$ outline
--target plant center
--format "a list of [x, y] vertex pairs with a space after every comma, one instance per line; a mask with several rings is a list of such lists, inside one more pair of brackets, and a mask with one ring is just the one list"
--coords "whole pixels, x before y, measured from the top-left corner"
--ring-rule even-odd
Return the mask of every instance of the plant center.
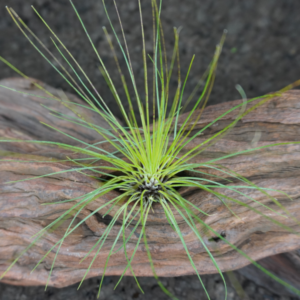
[[142, 176], [142, 180], [140, 185], [138, 185], [137, 190], [141, 194], [143, 194], [145, 200], [148, 201], [153, 201], [157, 202], [160, 200], [161, 196], [160, 191], [162, 188], [158, 180], [156, 180], [153, 176], [147, 177], [149, 176]]

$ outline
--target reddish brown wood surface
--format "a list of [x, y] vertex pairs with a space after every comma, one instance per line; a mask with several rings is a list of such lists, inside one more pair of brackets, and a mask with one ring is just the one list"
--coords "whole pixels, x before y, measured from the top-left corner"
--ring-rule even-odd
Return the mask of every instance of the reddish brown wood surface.
[[[9, 184], [5, 182], [66, 170], [73, 166], [69, 163], [63, 163], [55, 160], [71, 154], [64, 150], [44, 145], [13, 142], [15, 143], [0, 143], [1, 158], [0, 165], [0, 273], [6, 270], [11, 260], [31, 242], [30, 237], [48, 224], [74, 203], [68, 203], [45, 205], [40, 204], [74, 198], [93, 190], [99, 184], [97, 180], [76, 172], [66, 173]], [[187, 199], [211, 215], [201, 218], [218, 232], [225, 232], [226, 238], [255, 260], [300, 248], [300, 237], [296, 234], [287, 231], [247, 208], [232, 204], [231, 208], [239, 217], [234, 216], [218, 199], [202, 190], [190, 190], [184, 192]], [[269, 192], [287, 208], [293, 217], [283, 218], [247, 198], [239, 196], [228, 190], [223, 190], [225, 194], [239, 199], [298, 232], [300, 228], [295, 219], [300, 220], [300, 144], [273, 147], [220, 161], [225, 166], [239, 173], [260, 186], [283, 191], [289, 194], [293, 201], [278, 192]], [[198, 156], [194, 161], [205, 161], [212, 157], [219, 157], [224, 154], [272, 143], [296, 141], [300, 140], [300, 91], [294, 90], [272, 99], [246, 116], [225, 136]], [[0, 88], [0, 137], [29, 140], [34, 139], [66, 142], [76, 144], [76, 141], [69, 139], [40, 123], [44, 122], [81, 139], [89, 143], [102, 140], [99, 135], [84, 128], [55, 118], [40, 103], [69, 115], [73, 114], [57, 101], [22, 94]], [[49, 284], [58, 287], [66, 286], [81, 280], [93, 256], [78, 264], [102, 234], [107, 225], [96, 215], [88, 220], [66, 239], [60, 250]], [[194, 274], [179, 238], [170, 228], [162, 210], [159, 206], [155, 206], [148, 219], [147, 228], [148, 239], [157, 274], [161, 276], [173, 276]], [[60, 228], [50, 233], [27, 252], [7, 274], [2, 281], [22, 285], [45, 284], [55, 253], [53, 251], [34, 272], [30, 273], [35, 264], [62, 235], [67, 224], [63, 224]], [[238, 269], [249, 264], [248, 260], [233, 250], [225, 242], [215, 240], [212, 234], [204, 231], [199, 227], [206, 245], [212, 252], [222, 271]], [[177, 213], [176, 217], [200, 274], [216, 273], [215, 268], [204, 248]], [[202, 127], [240, 101], [238, 100], [206, 108], [192, 132]], [[88, 277], [96, 276], [102, 274], [105, 261], [113, 241], [120, 227], [116, 225], [90, 271]], [[137, 276], [152, 276], [144, 246], [141, 242], [132, 264]], [[223, 118], [193, 141], [185, 150], [203, 141], [235, 119], [238, 112], [235, 111]], [[1, 84], [33, 95], [43, 95], [29, 80], [19, 79], [1, 80]], [[127, 263], [122, 251], [111, 257], [106, 275], [120, 275]], [[112, 192], [89, 204], [78, 217], [79, 221], [118, 193]], [[246, 189], [243, 192], [264, 204], [277, 209], [270, 199], [259, 192]], [[85, 117], [102, 126], [107, 126], [99, 116], [87, 111]], [[127, 247], [128, 254], [132, 253], [138, 237], [134, 235]], [[61, 92], [46, 86], [54, 93], [61, 96]], [[76, 97], [66, 94], [74, 101], [81, 102]], [[115, 214], [116, 208], [111, 211], [110, 215]], [[204, 171], [216, 174], [213, 170]], [[180, 123], [185, 119], [183, 114]]]

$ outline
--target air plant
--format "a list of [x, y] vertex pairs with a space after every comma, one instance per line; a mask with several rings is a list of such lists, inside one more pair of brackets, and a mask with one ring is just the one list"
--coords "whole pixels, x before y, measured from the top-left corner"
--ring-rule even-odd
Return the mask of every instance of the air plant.
[[[289, 215], [279, 201], [268, 194], [272, 189], [260, 187], [238, 174], [223, 167], [218, 162], [226, 158], [286, 143], [277, 143], [228, 154], [196, 164], [193, 159], [227, 133], [243, 117], [273, 97], [291, 88], [292, 85], [276, 93], [247, 100], [241, 86], [236, 86], [244, 100], [217, 118], [200, 130], [195, 130], [195, 125], [200, 118], [213, 86], [218, 61], [225, 38], [225, 32], [216, 48], [213, 58], [204, 76], [205, 82], [201, 94], [195, 101], [191, 111], [187, 115], [185, 120], [179, 124], [179, 118], [187, 104], [185, 93], [185, 88], [194, 60], [193, 55], [186, 75], [181, 80], [179, 50], [178, 52], [179, 30], [174, 29], [175, 42], [171, 60], [167, 57], [161, 21], [161, 1], [151, 0], [153, 12], [153, 56], [146, 54], [141, 1], [138, 0], [142, 41], [142, 49], [144, 80], [144, 95], [139, 94], [142, 87], [137, 86], [122, 24], [115, 1], [114, 2], [121, 26], [121, 38], [116, 32], [103, 1], [103, 6], [109, 21], [113, 35], [121, 51], [126, 64], [133, 92], [132, 96], [116, 55], [114, 56], [126, 97], [121, 98], [108, 71], [72, 1], [69, 0], [100, 63], [100, 69], [121, 112], [126, 126], [122, 125], [110, 110], [103, 96], [98, 93], [92, 82], [71, 53], [38, 12], [33, 8], [35, 12], [53, 36], [52, 41], [68, 68], [72, 70], [72, 75], [67, 69], [45, 46], [41, 41], [28, 27], [12, 8], [6, 8], [13, 20], [32, 45], [86, 103], [86, 105], [80, 105], [52, 94], [37, 83], [33, 82], [36, 87], [45, 91], [48, 97], [61, 102], [77, 115], [76, 119], [55, 111], [57, 117], [86, 127], [98, 133], [103, 142], [95, 144], [89, 144], [60, 131], [64, 135], [81, 142], [82, 147], [62, 143], [43, 141], [29, 141], [33, 143], [42, 143], [59, 147], [81, 155], [80, 158], [66, 157], [75, 166], [66, 172], [87, 172], [99, 180], [99, 188], [79, 198], [64, 201], [76, 203], [33, 237], [33, 241], [18, 255], [1, 277], [7, 273], [23, 254], [48, 232], [56, 228], [67, 219], [71, 220], [62, 238], [50, 248], [34, 268], [38, 266], [50, 252], [56, 251], [49, 274], [49, 280], [60, 249], [65, 239], [89, 218], [100, 211], [103, 217], [115, 210], [114, 215], [102, 235], [82, 260], [93, 254], [93, 258], [79, 286], [86, 277], [98, 254], [103, 247], [112, 228], [119, 222], [117, 235], [108, 254], [99, 288], [99, 296], [106, 268], [112, 254], [119, 252], [126, 256], [127, 264], [120, 280], [129, 269], [140, 287], [131, 264], [140, 244], [144, 244], [153, 274], [161, 288], [171, 297], [176, 299], [162, 284], [157, 276], [147, 239], [147, 218], [159, 204], [169, 224], [181, 241], [187, 256], [209, 300], [209, 296], [202, 281], [175, 216], [178, 214], [202, 244], [226, 286], [226, 282], [216, 260], [204, 241], [205, 233], [211, 232], [276, 280], [299, 294], [300, 292], [263, 268], [206, 223], [203, 217], [210, 215], [186, 199], [180, 192], [180, 188], [192, 187], [206, 191], [218, 198], [234, 214], [230, 207], [230, 203], [240, 204], [285, 228], [287, 227], [260, 212], [259, 207], [273, 211], [275, 210], [252, 198], [256, 208], [243, 202], [237, 198], [230, 198], [219, 190], [230, 189], [240, 196], [246, 196], [242, 190], [246, 188], [257, 190], [270, 198], [283, 213], [275, 211], [282, 216]], [[207, 129], [231, 111], [238, 111], [234, 121], [209, 138], [185, 152], [186, 147]], [[113, 190], [117, 190], [119, 195], [96, 209], [79, 222], [75, 222], [78, 215], [88, 204]], [[222, 178], [208, 179], [210, 175], [202, 171], [203, 168], [218, 170], [222, 174], [235, 178], [241, 184], [231, 185], [224, 184]], [[100, 127], [84, 117], [83, 110], [93, 110], [109, 124], [110, 130]], [[170, 81], [176, 65], [178, 70], [176, 91], [171, 92]], [[133, 253], [127, 253], [126, 246], [137, 232], [137, 237]], [[149, 89], [149, 61], [153, 69], [153, 86]], [[106, 28], [103, 28], [113, 54], [115, 48]], [[29, 78], [3, 58], [0, 59], [24, 77]], [[109, 144], [113, 151], [108, 152], [102, 147], [103, 143]], [[251, 102], [256, 103], [250, 108], [245, 107]], [[136, 105], [139, 119], [133, 110]], [[130, 234], [125, 232], [128, 227], [132, 228]], [[1, 142], [11, 142], [2, 138]], [[117, 246], [121, 239], [122, 247]], [[150, 100], [150, 89], [153, 96]]]

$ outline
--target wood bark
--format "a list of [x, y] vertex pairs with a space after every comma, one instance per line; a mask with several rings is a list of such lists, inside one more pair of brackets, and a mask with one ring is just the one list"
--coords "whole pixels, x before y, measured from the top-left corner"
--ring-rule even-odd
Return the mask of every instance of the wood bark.
[[[52, 129], [44, 124], [48, 124], [87, 143], [94, 143], [102, 140], [98, 134], [83, 127], [57, 118], [50, 114], [52, 109], [76, 118], [78, 107], [73, 106], [72, 111], [34, 86], [35, 79], [3, 79], [0, 84], [27, 94], [0, 88], [0, 137], [5, 138], [21, 139], [25, 142], [0, 143], [1, 158], [0, 165], [0, 273], [4, 272], [11, 262], [30, 242], [32, 236], [72, 206], [75, 202], [42, 205], [82, 196], [99, 186], [99, 181], [78, 172], [68, 172], [7, 184], [9, 182], [71, 169], [75, 165], [69, 162], [60, 162], [59, 159], [74, 155], [69, 151], [45, 144], [35, 144], [27, 141], [34, 140], [56, 141], [77, 145], [81, 143]], [[210, 215], [200, 217], [216, 231], [223, 234], [229, 242], [235, 245], [255, 261], [270, 256], [300, 248], [299, 224], [300, 214], [300, 143], [275, 146], [224, 159], [217, 162], [238, 173], [259, 186], [272, 189], [269, 193], [281, 203], [289, 213], [289, 217], [280, 216], [275, 212], [264, 208], [262, 204], [285, 214], [264, 193], [246, 188], [242, 190], [247, 197], [239, 195], [227, 189], [221, 190], [229, 197], [234, 197], [251, 206], [255, 210], [233, 203], [227, 203], [237, 216], [233, 215], [220, 200], [203, 190], [197, 189], [181, 190], [185, 197]], [[271, 99], [238, 121], [234, 128], [195, 158], [194, 162], [202, 162], [238, 151], [275, 143], [300, 141], [300, 91], [292, 90]], [[68, 237], [61, 246], [49, 284], [56, 287], [62, 287], [80, 281], [92, 259], [93, 254], [79, 264], [107, 227], [107, 220], [102, 218], [103, 211], [91, 217]], [[160, 206], [156, 205], [147, 220], [147, 238], [158, 276], [176, 276], [195, 274], [180, 240], [169, 225]], [[2, 280], [7, 283], [22, 285], [45, 285], [55, 252], [51, 252], [34, 272], [29, 272], [43, 256], [63, 235], [68, 225], [67, 221], [54, 231], [49, 232], [21, 257], [17, 263]], [[199, 226], [205, 244], [210, 249], [222, 271], [239, 269], [249, 264], [249, 260], [235, 251], [227, 244]], [[208, 274], [217, 272], [203, 246], [178, 214], [175, 215], [190, 252], [200, 274]], [[200, 120], [195, 120], [190, 136], [242, 100], [238, 100], [207, 107], [202, 114]], [[240, 111], [235, 110], [220, 119], [184, 148], [184, 152], [204, 141], [234, 120]], [[113, 229], [89, 272], [88, 277], [101, 275], [112, 244], [120, 228], [118, 224]], [[151, 276], [152, 274], [144, 244], [141, 241], [132, 263], [136, 276]], [[121, 275], [127, 263], [124, 255], [122, 251], [110, 257], [106, 275]], [[89, 203], [78, 217], [78, 222], [101, 205], [119, 194], [116, 190]], [[109, 127], [100, 116], [88, 110], [84, 110], [84, 117], [97, 125]], [[78, 103], [83, 103], [74, 96], [39, 83], [59, 97], [67, 98]], [[207, 173], [232, 180], [230, 184], [241, 184], [235, 178], [212, 169], [202, 169]], [[128, 255], [132, 253], [138, 238], [136, 233], [127, 245]], [[269, 219], [280, 222], [292, 230], [288, 231]], [[181, 115], [179, 126], [184, 122], [186, 115]], [[117, 208], [113, 208], [109, 216], [113, 216]], [[122, 245], [122, 238], [117, 245]], [[279, 191], [287, 193], [288, 197]], [[131, 275], [129, 270], [125, 275]]]

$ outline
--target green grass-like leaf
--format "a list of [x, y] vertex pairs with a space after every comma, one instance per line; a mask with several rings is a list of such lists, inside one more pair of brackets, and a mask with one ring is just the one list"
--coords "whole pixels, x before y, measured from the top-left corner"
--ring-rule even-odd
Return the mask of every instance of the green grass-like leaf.
[[[262, 211], [269, 211], [281, 217], [293, 217], [282, 204], [269, 193], [278, 191], [282, 196], [291, 199], [286, 193], [257, 185], [235, 172], [217, 164], [221, 160], [235, 156], [242, 155], [276, 146], [299, 143], [280, 142], [231, 153], [209, 160], [204, 163], [194, 163], [193, 159], [224, 136], [246, 115], [265, 103], [270, 99], [299, 84], [300, 80], [275, 93], [248, 100], [241, 86], [236, 86], [243, 99], [242, 103], [236, 105], [196, 132], [195, 127], [203, 112], [213, 87], [218, 61], [225, 40], [226, 30], [217, 46], [209, 67], [190, 95], [185, 98], [185, 88], [193, 65], [194, 55], [191, 60], [187, 72], [182, 81], [179, 51], [179, 29], [174, 29], [174, 48], [169, 62], [161, 19], [162, 1], [151, 0], [153, 16], [153, 56], [146, 54], [145, 39], [141, 1], [138, 0], [142, 42], [142, 50], [144, 81], [144, 94], [140, 93], [133, 70], [130, 54], [117, 5], [113, 0], [121, 30], [121, 38], [117, 33], [108, 13], [104, 0], [101, 0], [110, 25], [114, 40], [110, 36], [107, 29], [103, 29], [118, 69], [129, 111], [123, 101], [74, 4], [70, 1], [72, 7], [99, 62], [99, 68], [121, 112], [125, 126], [118, 121], [111, 111], [103, 96], [97, 91], [94, 84], [69, 50], [34, 7], [33, 9], [52, 35], [51, 39], [63, 63], [45, 46], [13, 9], [7, 8], [12, 19], [35, 49], [86, 103], [80, 104], [69, 101], [64, 93], [58, 98], [33, 81], [35, 87], [46, 93], [45, 97], [3, 86], [11, 91], [60, 102], [76, 115], [70, 116], [46, 107], [57, 118], [86, 128], [99, 134], [100, 143], [90, 144], [48, 124], [43, 124], [77, 142], [82, 146], [75, 146], [64, 143], [34, 140], [30, 141], [0, 139], [0, 142], [26, 142], [59, 147], [84, 156], [79, 158], [66, 157], [66, 159], [56, 161], [72, 163], [73, 167], [61, 171], [23, 179], [19, 181], [58, 175], [69, 172], [93, 172], [92, 177], [99, 180], [99, 187], [87, 194], [76, 198], [63, 200], [58, 203], [74, 202], [73, 206], [35, 235], [32, 242], [18, 255], [3, 274], [1, 278], [15, 265], [20, 257], [48, 233], [58, 229], [65, 220], [72, 219], [63, 235], [44, 255], [38, 262], [33, 270], [37, 268], [50, 253], [56, 251], [50, 270], [46, 288], [48, 283], [61, 247], [65, 240], [69, 236], [90, 217], [100, 211], [104, 217], [115, 209], [113, 217], [101, 236], [81, 261], [92, 255], [94, 255], [78, 288], [80, 287], [117, 222], [121, 223], [106, 260], [99, 288], [99, 297], [105, 273], [112, 255], [119, 253], [125, 257], [127, 263], [117, 285], [129, 269], [138, 286], [142, 290], [132, 266], [134, 257], [140, 246], [144, 245], [152, 272], [162, 290], [173, 299], [178, 299], [166, 289], [158, 278], [155, 265], [147, 239], [147, 219], [154, 205], [160, 205], [165, 215], [166, 220], [181, 242], [188, 259], [208, 298], [210, 298], [183, 235], [174, 213], [178, 214], [200, 242], [224, 282], [226, 300], [227, 288], [221, 269], [214, 256], [205, 243], [205, 236], [211, 232], [263, 271], [298, 294], [300, 292], [265, 269], [208, 225], [201, 217], [209, 216], [208, 212], [202, 210], [179, 193], [178, 188], [195, 188], [208, 192], [220, 200], [235, 217], [240, 218], [231, 208], [231, 204], [242, 206], [254, 212], [278, 226], [294, 234], [300, 234]], [[233, 111], [238, 112], [235, 120], [221, 130], [181, 155], [185, 148], [208, 128]], [[80, 214], [91, 202], [113, 190], [121, 191], [120, 195], [104, 204], [76, 223]], [[89, 110], [97, 114], [109, 124], [110, 130], [93, 123], [85, 117], [84, 110]], [[261, 193], [275, 205], [276, 209], [258, 201], [240, 189], [252, 189]], [[179, 117], [190, 102], [204, 81], [203, 89], [183, 123], [179, 125]], [[129, 76], [129, 85], [117, 57], [114, 42], [118, 45], [126, 65]], [[148, 63], [153, 69], [152, 104], [150, 98]], [[1, 61], [25, 78], [29, 79], [24, 73], [0, 56]], [[129, 255], [125, 246], [131, 242], [134, 234], [138, 236], [133, 250]], [[176, 91], [171, 91], [170, 82], [175, 75], [177, 79]], [[222, 191], [226, 189], [235, 193], [237, 198], [229, 197]], [[114, 150], [109, 152], [100, 147], [107, 142]], [[211, 175], [202, 168], [217, 170], [220, 175]], [[52, 163], [50, 160], [34, 160], [34, 162]], [[182, 172], [188, 172], [194, 176], [182, 176]], [[239, 197], [246, 198], [251, 204], [241, 201]], [[133, 91], [133, 97], [128, 91], [131, 84]], [[103, 161], [108, 164], [99, 166], [99, 161]], [[137, 106], [139, 117], [133, 112]], [[248, 103], [253, 103], [252, 107], [247, 109]]]

